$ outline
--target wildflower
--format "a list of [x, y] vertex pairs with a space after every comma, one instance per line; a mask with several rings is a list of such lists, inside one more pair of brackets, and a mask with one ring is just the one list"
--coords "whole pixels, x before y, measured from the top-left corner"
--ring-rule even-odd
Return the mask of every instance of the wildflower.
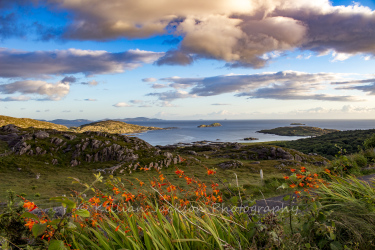
[[299, 186], [303, 187], [305, 185], [302, 183], [303, 182], [299, 183]]
[[216, 174], [216, 171], [214, 171], [210, 169], [208, 169], [207, 172], [208, 175], [212, 175]]
[[319, 175], [315, 173], [313, 176], [315, 177], [313, 178], [317, 178], [318, 176]]
[[120, 226], [121, 225], [118, 225], [115, 230], [117, 232]]
[[162, 173], [161, 175], [160, 173], [159, 178], [163, 183], [164, 178], [165, 179]]
[[291, 172], [295, 172], [297, 170], [295, 169], [290, 169]]
[[184, 171], [183, 171], [179, 169], [174, 172], [178, 175], [180, 175], [184, 174]]
[[282, 177], [286, 180], [288, 180], [290, 178], [287, 176]]
[[300, 192], [302, 191], [296, 191], [293, 193], [298, 194], [302, 193]]
[[328, 169], [323, 170], [327, 173], [328, 173], [332, 172]]
[[295, 188], [296, 186], [297, 185], [293, 183], [293, 184], [288, 185], [292, 188]]
[[23, 206], [23, 207], [28, 209], [29, 211], [30, 212], [36, 209], [38, 207], [32, 202], [25, 202]]

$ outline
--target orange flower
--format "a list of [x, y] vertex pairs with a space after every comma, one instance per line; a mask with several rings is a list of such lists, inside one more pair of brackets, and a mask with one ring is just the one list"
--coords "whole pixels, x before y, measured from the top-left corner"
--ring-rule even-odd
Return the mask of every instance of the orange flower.
[[216, 171], [214, 171], [210, 169], [208, 169], [207, 172], [208, 175], [212, 175], [216, 174]]
[[117, 232], [120, 226], [121, 225], [118, 225], [115, 230]]
[[164, 179], [166, 179], [162, 176], [164, 175], [163, 174], [159, 175], [159, 179], [163, 182]]
[[294, 191], [295, 194], [300, 194], [302, 192], [300, 191]]
[[288, 180], [290, 178], [287, 176], [282, 177], [286, 180]]
[[179, 169], [174, 172], [178, 175], [180, 175], [184, 174], [184, 171], [183, 171]]
[[30, 219], [26, 220], [27, 223], [24, 225], [27, 227], [31, 230], [33, 226], [35, 223], [35, 221]]
[[295, 172], [297, 170], [295, 169], [290, 169], [291, 172]]
[[302, 172], [306, 172], [306, 170], [304, 169], [299, 170]]
[[328, 169], [323, 170], [327, 173], [328, 173], [332, 172]]
[[303, 182], [299, 183], [299, 186], [303, 187], [305, 185], [302, 183]]
[[295, 188], [296, 186], [297, 185], [293, 183], [293, 184], [288, 185], [292, 188]]
[[25, 202], [23, 206], [23, 207], [28, 209], [29, 211], [30, 212], [36, 209], [38, 207], [32, 202]]

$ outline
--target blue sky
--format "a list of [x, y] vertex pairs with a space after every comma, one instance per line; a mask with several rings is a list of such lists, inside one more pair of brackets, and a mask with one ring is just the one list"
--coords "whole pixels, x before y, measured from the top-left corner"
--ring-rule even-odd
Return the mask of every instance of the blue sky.
[[143, 116], [165, 119], [280, 119], [284, 118], [339, 119], [372, 119], [375, 113], [375, 2], [369, 0], [357, 2], [345, 1], [272, 0], [268, 2], [247, 0], [162, 0], [113, 0], [109, 1], [91, 0], [18, 0], [0, 2], [0, 110], [2, 115], [50, 120], [59, 118], [70, 119], [81, 118], [95, 120], [107, 118], [122, 118]]

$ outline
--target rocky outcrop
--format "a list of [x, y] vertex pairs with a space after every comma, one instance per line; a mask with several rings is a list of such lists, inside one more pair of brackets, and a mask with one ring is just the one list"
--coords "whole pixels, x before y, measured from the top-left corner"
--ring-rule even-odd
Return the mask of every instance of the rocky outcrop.
[[40, 130], [33, 134], [33, 137], [39, 139], [44, 139], [49, 137], [49, 133]]
[[237, 160], [230, 160], [232, 161], [228, 161], [221, 163], [218, 164], [219, 167], [225, 170], [226, 169], [233, 169], [238, 168], [243, 166], [243, 163]]

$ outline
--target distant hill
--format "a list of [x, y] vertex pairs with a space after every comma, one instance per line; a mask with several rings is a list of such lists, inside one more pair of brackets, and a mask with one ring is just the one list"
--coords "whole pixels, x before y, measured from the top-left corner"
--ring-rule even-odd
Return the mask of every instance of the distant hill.
[[95, 121], [84, 119], [67, 120], [63, 119], [54, 119], [56, 120], [49, 121], [49, 122], [66, 126], [67, 127], [78, 127], [82, 125], [94, 122]]
[[65, 126], [48, 122], [44, 121], [41, 121], [28, 118], [17, 118], [6, 116], [4, 116], [0, 115], [0, 127], [5, 125], [12, 124], [13, 124], [19, 127], [24, 128], [32, 127], [46, 129], [53, 129], [60, 130], [64, 131], [69, 129]]
[[152, 130], [160, 130], [163, 128], [151, 127], [142, 126], [131, 124], [129, 124], [124, 122], [111, 120], [107, 120], [105, 121], [101, 121], [82, 125], [75, 130], [78, 132], [93, 131], [97, 131], [111, 133], [125, 134], [128, 133], [137, 133]]
[[[95, 122], [105, 121], [109, 119], [98, 120], [98, 121], [93, 120], [81, 119], [70, 120], [62, 119], [56, 119], [49, 121], [49, 122], [66, 126], [67, 127], [78, 127], [87, 124]], [[114, 121], [127, 122], [132, 122], [157, 121], [163, 121], [160, 119], [153, 118], [139, 117], [137, 117], [135, 118], [114, 119], [110, 119]]]

